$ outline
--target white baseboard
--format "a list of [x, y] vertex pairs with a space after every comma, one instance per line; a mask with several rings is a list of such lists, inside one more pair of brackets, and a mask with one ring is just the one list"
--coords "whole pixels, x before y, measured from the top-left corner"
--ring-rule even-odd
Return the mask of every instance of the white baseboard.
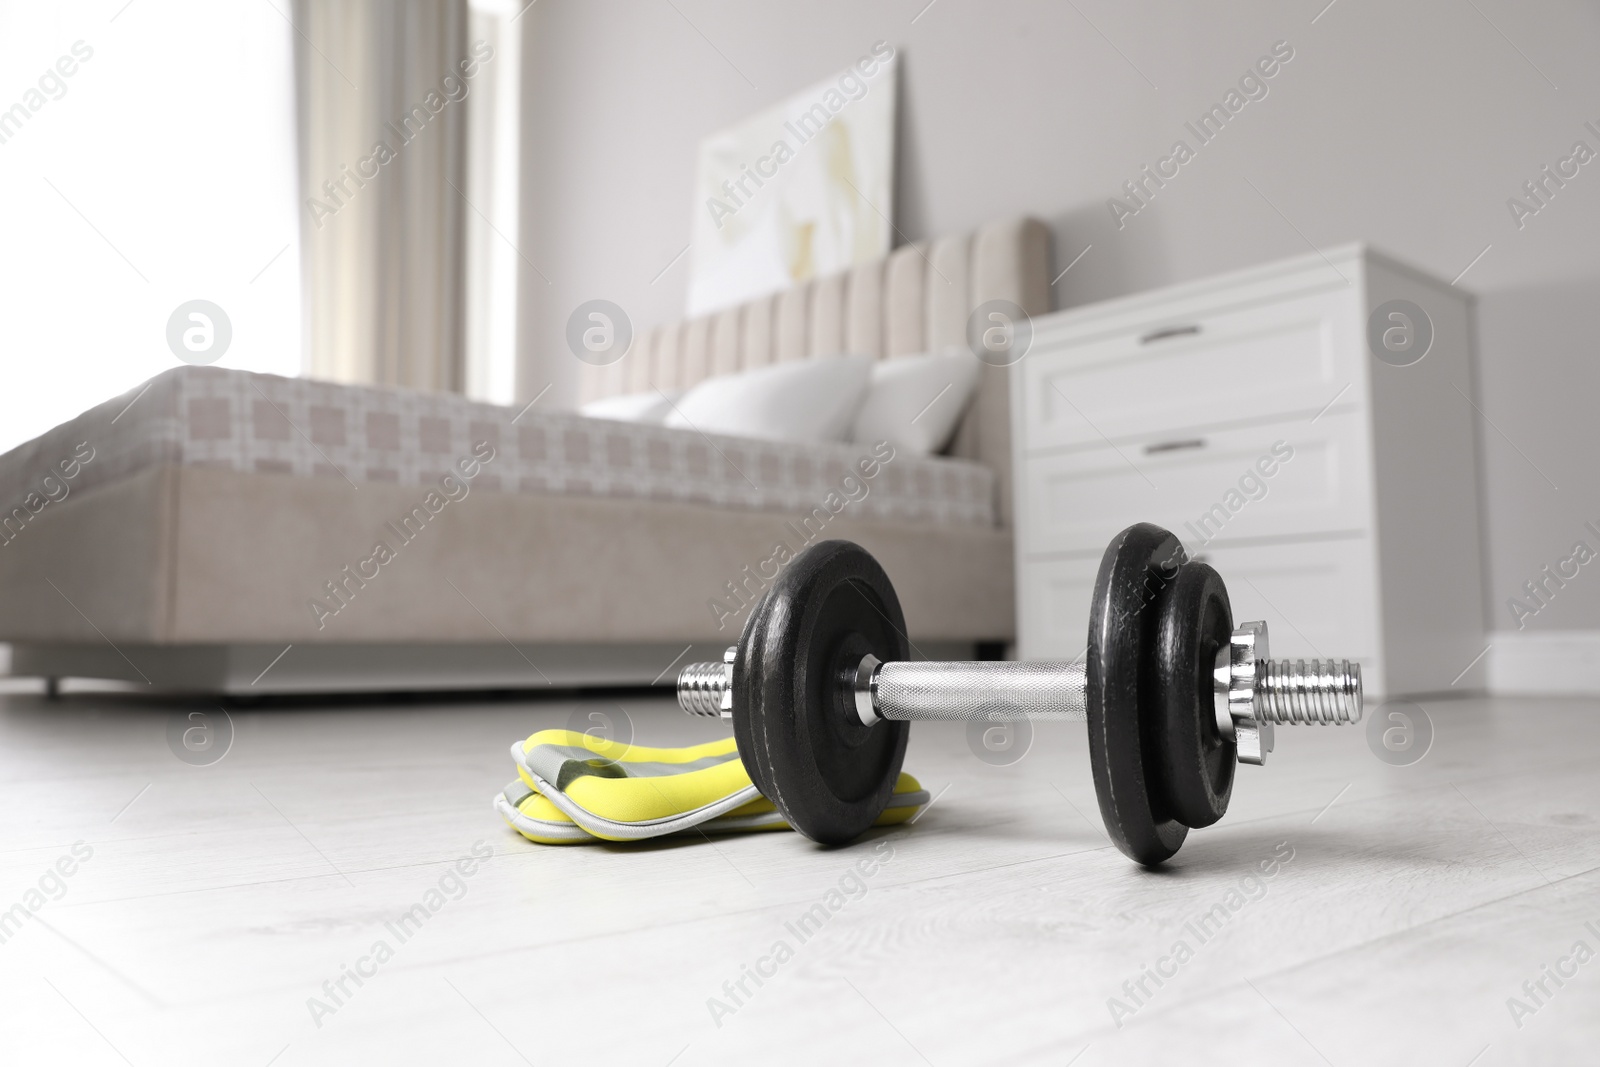
[[1489, 692], [1497, 694], [1559, 694], [1600, 695], [1600, 630], [1568, 630], [1564, 631], [1502, 631], [1489, 634], [1490, 649], [1487, 658]]

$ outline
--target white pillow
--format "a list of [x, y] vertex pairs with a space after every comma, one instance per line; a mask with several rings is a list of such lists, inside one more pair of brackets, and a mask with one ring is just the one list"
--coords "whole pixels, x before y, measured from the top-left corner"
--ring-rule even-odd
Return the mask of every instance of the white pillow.
[[844, 442], [866, 391], [873, 361], [863, 354], [841, 356], [799, 360], [708, 379], [690, 388], [665, 418], [665, 425], [727, 435], [804, 443]]
[[978, 360], [966, 349], [952, 348], [939, 353], [891, 358], [875, 363], [867, 395], [854, 421], [852, 439], [857, 442], [886, 441], [913, 454], [927, 455], [940, 451], [948, 442], [977, 385], [980, 370]]
[[671, 405], [681, 394], [674, 392], [664, 393], [653, 390], [647, 392], [608, 397], [581, 406], [579, 410], [582, 415], [595, 418], [659, 425], [671, 410]]

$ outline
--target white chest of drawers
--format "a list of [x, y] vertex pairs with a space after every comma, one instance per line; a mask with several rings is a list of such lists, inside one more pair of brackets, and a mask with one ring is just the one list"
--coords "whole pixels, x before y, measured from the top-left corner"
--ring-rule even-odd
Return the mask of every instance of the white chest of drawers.
[[[1337, 249], [1034, 319], [1032, 347], [1012, 372], [1013, 456], [1016, 485], [1019, 653], [1025, 659], [1073, 659], [1084, 649], [1092, 588], [1101, 553], [1113, 535], [1135, 521], [1155, 522], [1179, 535], [1191, 555], [1215, 566], [1227, 584], [1236, 620], [1267, 619], [1275, 656], [1358, 658], [1371, 696], [1482, 689], [1484, 637], [1469, 297], [1443, 282], [1356, 244]], [[1432, 341], [1420, 361], [1400, 366], [1417, 349], [1379, 361], [1369, 347], [1369, 320], [1380, 317], [1394, 344], [1404, 346], [1408, 320], [1390, 319], [1390, 301], [1408, 301], [1427, 317], [1410, 325], [1412, 346], [1430, 324]]]

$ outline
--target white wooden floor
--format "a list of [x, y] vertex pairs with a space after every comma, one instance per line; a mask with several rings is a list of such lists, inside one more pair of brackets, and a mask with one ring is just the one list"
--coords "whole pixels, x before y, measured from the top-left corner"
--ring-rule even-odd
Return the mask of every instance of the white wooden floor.
[[[574, 701], [239, 711], [228, 756], [207, 768], [180, 763], [165, 740], [171, 706], [75, 695], [59, 703], [13, 696], [0, 703], [0, 909], [52, 897], [0, 946], [0, 1064], [320, 1064], [1081, 1064], [1558, 1064], [1595, 1062], [1600, 1046], [1600, 961], [1571, 956], [1578, 941], [1600, 953], [1600, 701], [1509, 700], [1429, 703], [1437, 737], [1427, 758], [1403, 769], [1376, 760], [1361, 729], [1284, 729], [1267, 768], [1241, 768], [1230, 815], [1196, 835], [1163, 873], [1138, 870], [1107, 844], [1099, 827], [1081, 725], [1044, 725], [1021, 763], [998, 769], [973, 758], [959, 727], [916, 726], [907, 763], [940, 797], [918, 824], [832, 852], [787, 833], [627, 847], [546, 848], [526, 843], [498, 821], [489, 800], [513, 776], [506, 748], [515, 737], [569, 720]], [[667, 700], [624, 701], [641, 742], [706, 740], [721, 727], [680, 715]], [[385, 940], [395, 952], [315, 1022], [308, 1002]], [[444, 880], [464, 888], [402, 944], [387, 927]], [[804, 944], [786, 927], [842, 883], [855, 894]], [[747, 976], [781, 939], [795, 950], [759, 988]], [[456, 884], [447, 872], [480, 841], [494, 857]], [[1202, 940], [1188, 924], [1218, 904], [1237, 907]], [[78, 843], [93, 855], [58, 882], [47, 873]], [[860, 857], [887, 856], [858, 891], [847, 875]], [[1273, 854], [1291, 857], [1267, 880], [1246, 877]], [[1161, 962], [1181, 939], [1193, 952]], [[713, 1019], [710, 997], [735, 1009]], [[1117, 1026], [1108, 1001], [1130, 1008]]]

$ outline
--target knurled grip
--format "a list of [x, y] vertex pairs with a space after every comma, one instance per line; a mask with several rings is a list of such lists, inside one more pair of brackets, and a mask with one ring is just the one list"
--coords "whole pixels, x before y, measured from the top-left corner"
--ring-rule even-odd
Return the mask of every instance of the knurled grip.
[[1085, 664], [1078, 662], [1024, 662], [1006, 661], [953, 663], [898, 661], [881, 664], [874, 678], [875, 709], [882, 718], [903, 721], [954, 720], [1018, 720], [1084, 721], [1087, 717]]

